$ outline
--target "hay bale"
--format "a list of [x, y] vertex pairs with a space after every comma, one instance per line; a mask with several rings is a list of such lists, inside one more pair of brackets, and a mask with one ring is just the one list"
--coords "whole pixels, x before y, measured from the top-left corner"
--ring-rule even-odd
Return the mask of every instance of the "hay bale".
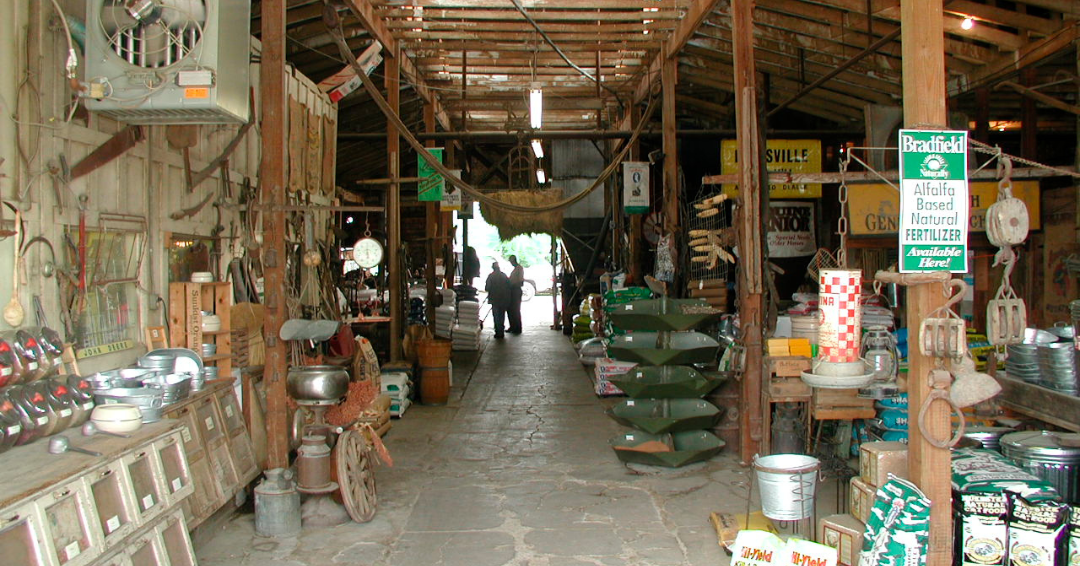
[[[501, 240], [509, 240], [518, 235], [537, 233], [557, 236], [561, 234], [563, 222], [563, 209], [540, 213], [525, 213], [481, 203], [481, 213], [486, 221], [497, 228]], [[489, 196], [503, 202], [532, 207], [550, 205], [563, 199], [563, 190], [553, 188], [541, 190], [507, 190], [486, 192]]]

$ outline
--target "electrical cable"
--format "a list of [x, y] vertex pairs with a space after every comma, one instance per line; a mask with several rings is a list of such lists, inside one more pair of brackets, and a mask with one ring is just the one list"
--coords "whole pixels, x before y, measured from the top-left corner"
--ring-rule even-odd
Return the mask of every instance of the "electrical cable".
[[515, 7], [532, 27], [536, 30], [545, 41], [564, 61], [581, 74], [611, 93], [615, 98], [621, 110], [625, 107], [617, 92], [602, 83], [598, 77], [592, 75], [569, 59], [569, 58], [563, 51], [547, 34], [531, 16], [524, 7], [518, 0], [510, 0]]
[[512, 211], [530, 213], [548, 212], [563, 209], [581, 201], [603, 184], [606, 179], [615, 171], [627, 155], [656, 108], [656, 96], [651, 97], [641, 120], [616, 157], [601, 173], [591, 186], [576, 195], [548, 205], [534, 207], [518, 205], [493, 198], [454, 176], [451, 171], [429, 152], [408, 129], [398, 114], [391, 108], [376, 86], [363, 70], [345, 41], [340, 16], [330, 7], [324, 11], [324, 22], [339, 50], [356, 72], [371, 97], [409, 145], [449, 182], [482, 203]]

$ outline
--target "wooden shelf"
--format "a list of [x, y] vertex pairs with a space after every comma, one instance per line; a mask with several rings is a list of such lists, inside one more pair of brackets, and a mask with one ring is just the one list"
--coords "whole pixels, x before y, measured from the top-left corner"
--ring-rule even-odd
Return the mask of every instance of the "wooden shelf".
[[[170, 283], [169, 324], [170, 346], [178, 348], [188, 348], [199, 352], [203, 343], [215, 344], [217, 354], [203, 359], [214, 363], [222, 377], [230, 377], [232, 372], [231, 322], [232, 286], [231, 282], [197, 283], [179, 283]], [[203, 311], [215, 313], [221, 321], [221, 329], [214, 331], [202, 331]]]
[[1066, 429], [1080, 432], [1080, 398], [1059, 392], [999, 373], [995, 378], [1002, 387], [1002, 391], [996, 399], [1002, 405], [1017, 412]]

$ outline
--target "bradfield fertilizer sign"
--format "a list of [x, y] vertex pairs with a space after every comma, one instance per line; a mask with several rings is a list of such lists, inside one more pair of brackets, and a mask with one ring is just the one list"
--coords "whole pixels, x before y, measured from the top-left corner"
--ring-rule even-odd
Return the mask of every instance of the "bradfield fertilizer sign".
[[943, 271], [961, 273], [967, 272], [968, 212], [967, 146], [967, 131], [900, 130], [899, 137], [900, 189], [900, 272], [926, 272]]

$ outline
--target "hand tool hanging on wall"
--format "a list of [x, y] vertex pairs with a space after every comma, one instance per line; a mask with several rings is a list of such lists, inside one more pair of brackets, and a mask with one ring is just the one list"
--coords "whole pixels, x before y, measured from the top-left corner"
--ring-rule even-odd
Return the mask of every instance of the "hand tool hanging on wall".
[[192, 125], [169, 125], [166, 129], [166, 138], [170, 146], [175, 149], [181, 149], [183, 156], [186, 188], [189, 193], [194, 190], [193, 176], [190, 155], [190, 148], [194, 147], [198, 142], [198, 126]]
[[70, 191], [69, 185], [71, 177], [71, 172], [64, 154], [60, 153], [56, 160], [50, 160], [47, 168], [52, 179], [52, 183], [56, 205], [61, 212], [64, 208], [64, 193]]
[[22, 228], [21, 225], [21, 212], [16, 209], [15, 218], [15, 241], [13, 257], [13, 283], [11, 299], [3, 309], [3, 318], [11, 327], [17, 327], [21, 325], [25, 317], [25, 312], [19, 300], [19, 267]]
[[125, 128], [90, 153], [71, 168], [69, 181], [76, 179], [91, 172], [115, 159], [145, 139], [142, 127], [133, 125]]

